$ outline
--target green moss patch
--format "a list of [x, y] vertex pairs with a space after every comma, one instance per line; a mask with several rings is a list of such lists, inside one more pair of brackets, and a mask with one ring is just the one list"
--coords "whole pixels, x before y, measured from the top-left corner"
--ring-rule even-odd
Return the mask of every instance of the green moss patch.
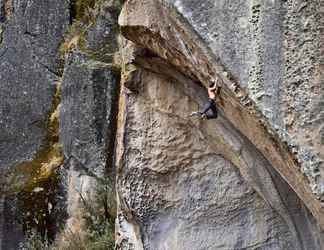
[[99, 0], [72, 0], [71, 3], [71, 13], [73, 18], [77, 20], [82, 20], [86, 14], [89, 10], [94, 8], [96, 3]]

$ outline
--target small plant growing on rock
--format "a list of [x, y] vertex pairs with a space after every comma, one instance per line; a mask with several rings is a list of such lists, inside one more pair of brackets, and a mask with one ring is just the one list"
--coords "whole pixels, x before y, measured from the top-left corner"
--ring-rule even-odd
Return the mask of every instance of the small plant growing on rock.
[[87, 228], [87, 249], [92, 250], [110, 250], [114, 249], [114, 228], [116, 209], [116, 204], [114, 196], [114, 190], [112, 184], [112, 179], [108, 178], [97, 178], [98, 184], [96, 188], [95, 196], [93, 203], [87, 200], [80, 194], [81, 199], [83, 204], [85, 224]]
[[91, 200], [86, 199], [81, 193], [79, 193], [82, 204], [82, 220], [84, 220], [84, 226], [79, 232], [73, 232], [68, 229], [63, 230], [59, 237], [52, 244], [47, 236], [42, 236], [39, 232], [31, 231], [28, 235], [26, 242], [22, 244], [19, 250], [114, 250], [114, 228], [116, 209], [116, 204], [114, 196], [114, 190], [111, 178], [101, 178], [95, 177], [98, 183], [94, 195]]
[[47, 238], [42, 237], [39, 232], [33, 231], [31, 231], [28, 235], [26, 242], [20, 245], [19, 250], [54, 250], [51, 246], [51, 245]]

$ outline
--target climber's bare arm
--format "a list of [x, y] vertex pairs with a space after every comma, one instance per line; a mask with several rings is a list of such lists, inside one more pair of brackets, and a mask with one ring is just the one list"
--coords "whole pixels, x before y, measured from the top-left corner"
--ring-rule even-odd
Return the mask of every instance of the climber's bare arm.
[[213, 85], [209, 86], [208, 90], [209, 89], [211, 91], [215, 91], [215, 92], [219, 90], [219, 84], [218, 86], [217, 81], [213, 81]]
[[214, 93], [215, 96], [217, 96], [220, 89], [220, 88], [215, 81], [214, 85], [208, 88], [208, 92], [210, 93]]
[[218, 88], [216, 83], [212, 86], [214, 87], [210, 87], [209, 90], [214, 91]]

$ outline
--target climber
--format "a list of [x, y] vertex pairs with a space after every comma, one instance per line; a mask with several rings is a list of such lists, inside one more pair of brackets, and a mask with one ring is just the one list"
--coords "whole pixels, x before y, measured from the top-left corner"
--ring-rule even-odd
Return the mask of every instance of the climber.
[[[208, 94], [209, 98], [208, 103], [206, 103], [202, 111], [192, 112], [190, 116], [199, 116], [200, 118], [209, 120], [210, 119], [216, 119], [218, 115], [216, 104], [215, 102], [217, 94], [218, 94], [219, 87], [217, 85], [216, 81], [209, 86], [208, 90]], [[211, 114], [208, 114], [208, 111], [211, 110]]]

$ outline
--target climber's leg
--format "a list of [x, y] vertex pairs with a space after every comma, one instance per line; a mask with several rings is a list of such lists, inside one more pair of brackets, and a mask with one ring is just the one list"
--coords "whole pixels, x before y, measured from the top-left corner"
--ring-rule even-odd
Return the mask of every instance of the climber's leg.
[[[217, 117], [217, 109], [215, 103], [215, 101], [211, 99], [209, 99], [209, 100], [205, 105], [202, 111], [193, 112], [192, 111], [191, 116], [199, 116], [203, 118], [210, 119], [216, 119]], [[212, 114], [208, 114], [209, 109], [210, 110], [212, 111]]]
[[201, 110], [201, 114], [205, 114], [211, 109], [214, 104], [214, 101], [211, 99], [209, 99], [209, 100], [205, 105], [202, 111]]
[[212, 101], [210, 107], [211, 112], [212, 110], [212, 114], [204, 113], [206, 114], [206, 118], [209, 119], [216, 119], [218, 117], [218, 113], [216, 105], [214, 100], [210, 100]]

